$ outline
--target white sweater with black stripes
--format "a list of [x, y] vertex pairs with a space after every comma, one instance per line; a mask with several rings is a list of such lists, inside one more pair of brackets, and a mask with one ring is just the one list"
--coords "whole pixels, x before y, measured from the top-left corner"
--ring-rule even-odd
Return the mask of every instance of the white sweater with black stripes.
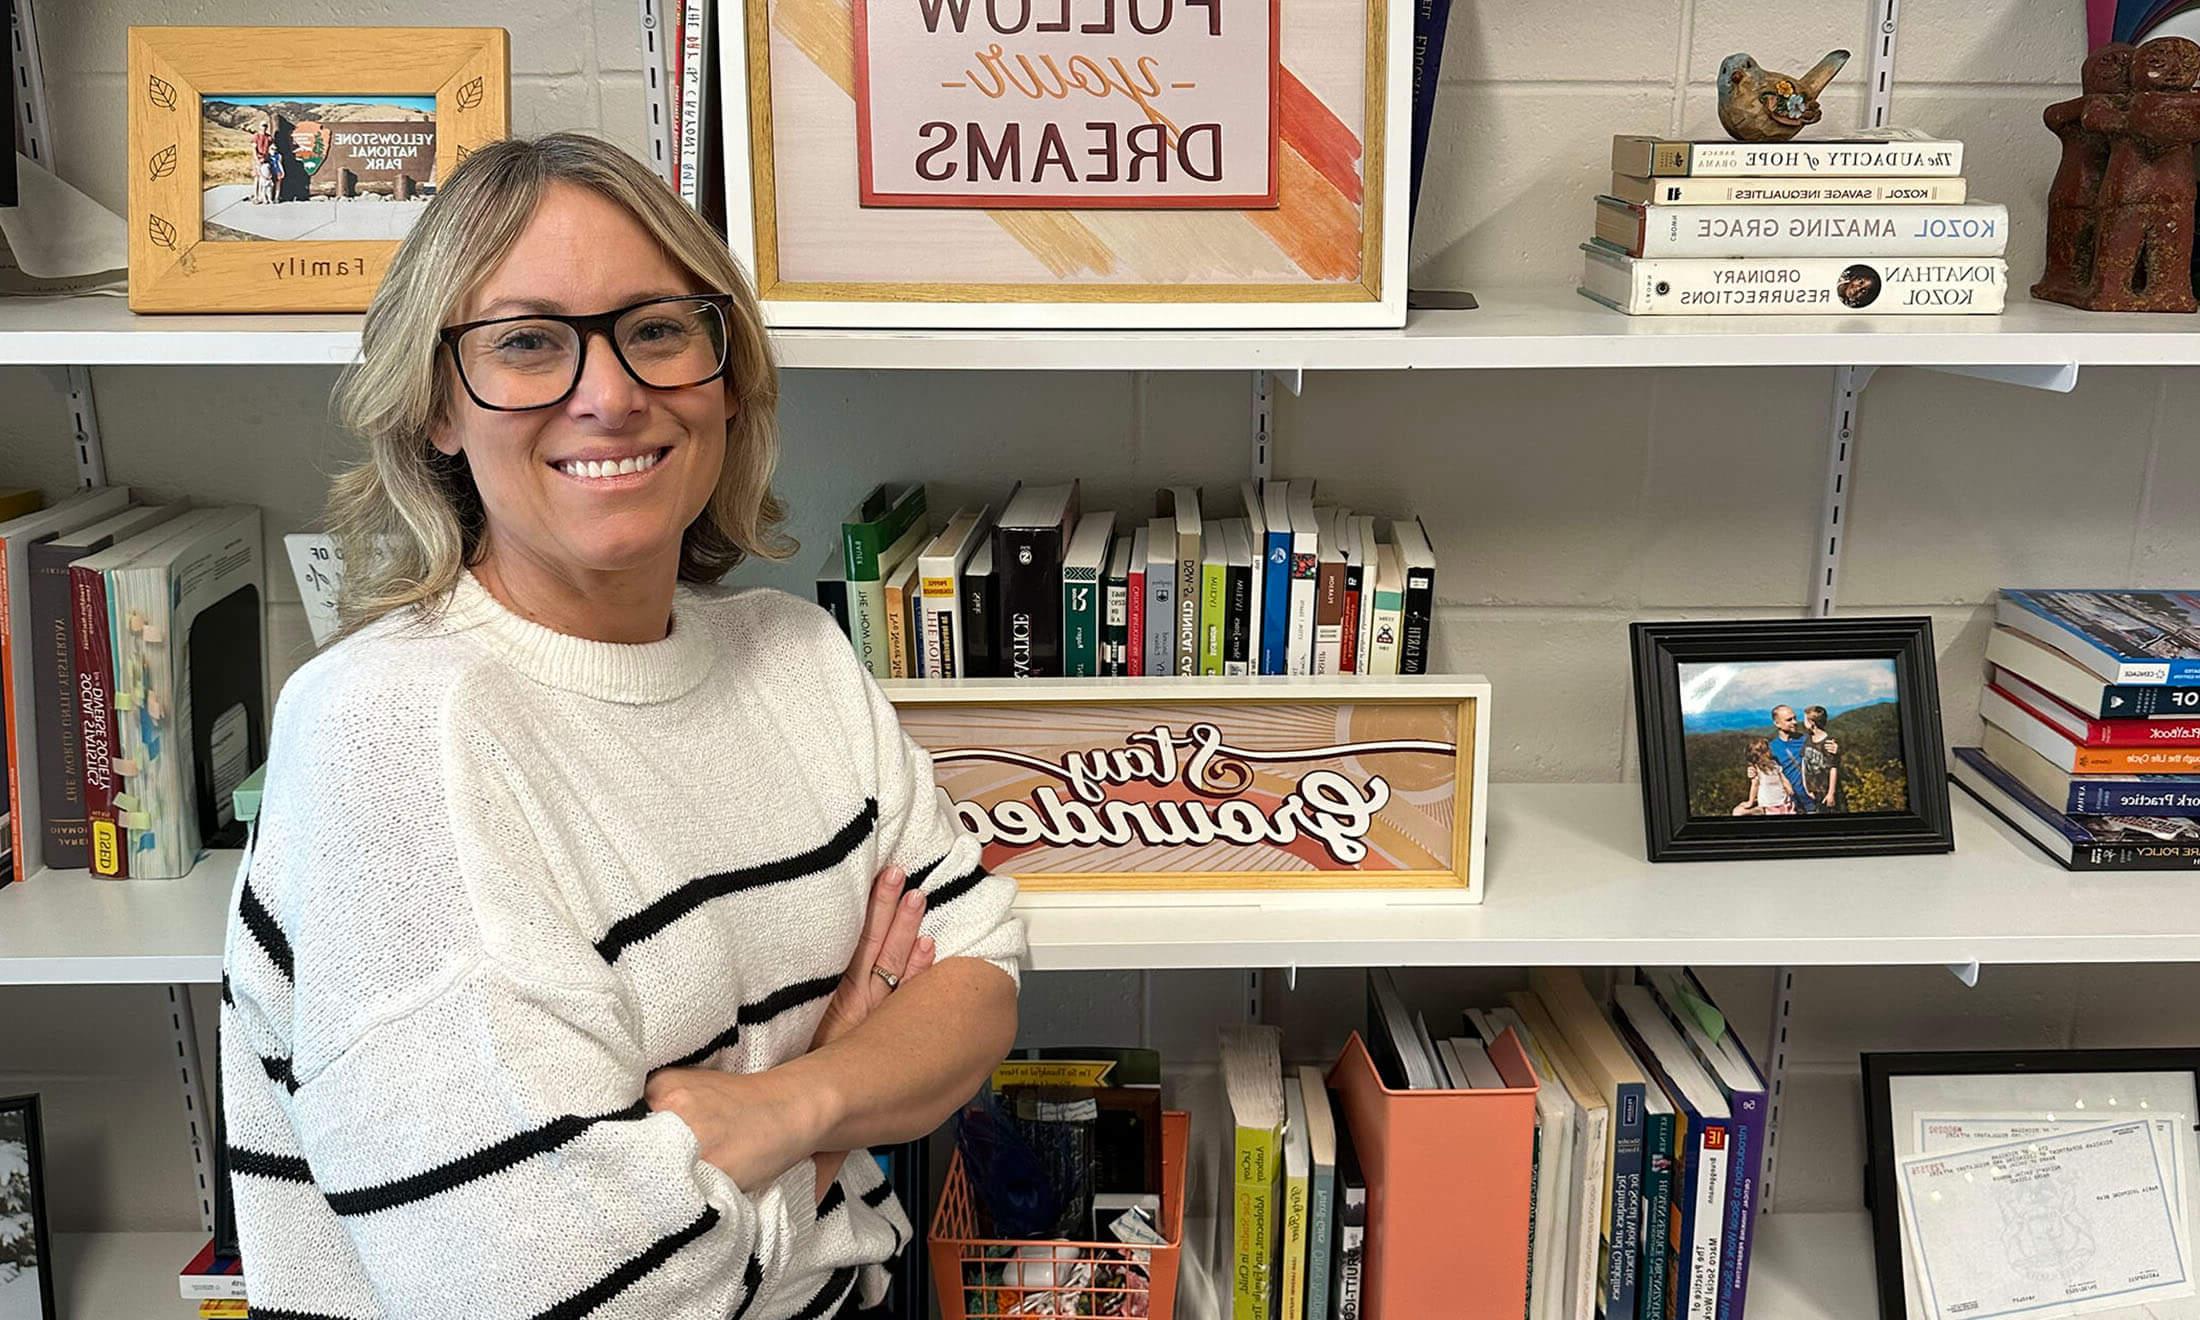
[[912, 1228], [868, 1154], [854, 1152], [821, 1198], [808, 1160], [767, 1186], [742, 1187], [705, 1162], [683, 1120], [642, 1105], [646, 1075], [672, 1064], [759, 1071], [804, 1053], [858, 937], [870, 882], [886, 863], [903, 865], [931, 897], [924, 925], [942, 958], [981, 957], [1015, 975], [1024, 944], [1010, 880], [988, 875], [887, 703], [824, 612], [780, 592], [680, 593], [667, 639], [636, 647], [575, 639], [513, 616], [468, 575], [443, 611], [389, 618], [316, 657], [286, 686], [275, 716], [259, 840], [233, 901], [225, 955], [222, 1094], [246, 1285], [255, 1318], [809, 1320], [884, 1289], [883, 1261], [912, 1241]]

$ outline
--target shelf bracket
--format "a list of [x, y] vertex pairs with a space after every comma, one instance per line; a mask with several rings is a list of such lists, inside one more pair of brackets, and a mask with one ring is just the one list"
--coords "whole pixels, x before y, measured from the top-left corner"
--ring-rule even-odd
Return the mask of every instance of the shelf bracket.
[[1925, 368], [1944, 374], [1964, 376], [2067, 394], [2075, 387], [2079, 374], [2079, 364], [2074, 363], [2028, 364], [1937, 365]]
[[204, 1083], [195, 1018], [189, 985], [180, 983], [167, 985], [171, 1034], [198, 1193], [202, 1231], [214, 1233], [213, 1150], [213, 1120], [209, 1093]]
[[79, 365], [64, 367], [64, 384], [68, 400], [79, 487], [87, 489], [105, 485], [106, 477], [102, 437], [97, 415], [91, 368]]
[[1273, 451], [1275, 436], [1274, 395], [1272, 374], [1261, 369], [1251, 373], [1251, 440], [1250, 475], [1255, 483], [1265, 482], [1272, 474]]
[[1967, 988], [1976, 988], [1982, 967], [1976, 959], [1967, 962], [1947, 964], [1947, 970]]
[[1767, 1097], [1766, 1136], [1760, 1162], [1762, 1191], [1759, 1199], [1758, 1214], [1769, 1213], [1773, 1207], [1776, 1190], [1781, 1121], [1784, 1113], [1785, 1085], [1789, 1069], [1788, 1042], [1794, 1003], [1794, 971], [1783, 966], [1775, 970], [1770, 1033], [1765, 1053]]
[[1877, 369], [1869, 366], [1836, 367], [1829, 423], [1827, 477], [1821, 519], [1814, 548], [1816, 571], [1810, 590], [1810, 617], [1829, 618], [1835, 603], [1841, 559], [1848, 518], [1847, 506], [1854, 449], [1857, 409], [1861, 395]]

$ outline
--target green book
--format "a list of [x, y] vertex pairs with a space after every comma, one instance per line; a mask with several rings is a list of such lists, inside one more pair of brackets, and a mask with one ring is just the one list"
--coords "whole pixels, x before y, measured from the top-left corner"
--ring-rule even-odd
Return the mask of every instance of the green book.
[[872, 490], [843, 520], [842, 531], [851, 639], [858, 654], [875, 677], [887, 677], [890, 671], [884, 579], [901, 560], [921, 546], [927, 535], [925, 488], [921, 483], [906, 485], [883, 483]]
[[1111, 512], [1088, 512], [1080, 519], [1064, 553], [1061, 572], [1063, 600], [1062, 619], [1062, 673], [1069, 677], [1094, 677], [1100, 673], [1100, 635], [1103, 615], [1101, 577], [1109, 558], [1115, 514]]
[[1223, 674], [1224, 632], [1227, 621], [1228, 571], [1226, 536], [1223, 524], [1217, 524], [1205, 539], [1201, 564], [1198, 627], [1197, 673], [1202, 676]]

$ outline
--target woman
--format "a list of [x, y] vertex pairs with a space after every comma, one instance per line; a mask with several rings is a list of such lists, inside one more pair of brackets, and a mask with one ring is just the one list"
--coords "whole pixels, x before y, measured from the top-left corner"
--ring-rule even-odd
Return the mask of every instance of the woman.
[[370, 451], [335, 487], [330, 512], [346, 555], [345, 638], [298, 671], [277, 707], [259, 839], [237, 892], [226, 954], [223, 1093], [245, 1277], [255, 1314], [367, 1317], [817, 1317], [880, 1293], [884, 1261], [914, 1235], [863, 1146], [919, 1137], [951, 1115], [1013, 1041], [1020, 932], [1010, 881], [986, 874], [893, 714], [825, 613], [778, 592], [706, 589], [748, 554], [781, 554], [771, 493], [777, 379], [754, 300], [722, 242], [634, 160], [586, 137], [487, 146], [454, 172], [395, 257], [366, 317], [361, 360], [339, 388], [342, 414]]

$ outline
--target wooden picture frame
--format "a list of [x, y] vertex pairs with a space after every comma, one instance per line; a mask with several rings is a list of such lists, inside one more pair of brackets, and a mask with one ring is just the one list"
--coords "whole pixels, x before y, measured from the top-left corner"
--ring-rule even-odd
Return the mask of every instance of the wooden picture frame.
[[[1652, 862], [1948, 852], [1954, 847], [1930, 619], [1909, 617], [1632, 624], [1633, 669], [1648, 857]], [[1703, 760], [1714, 740], [1744, 773], [1742, 792], [1756, 793], [1746, 741], [1724, 748], [1739, 732], [1773, 728], [1778, 709], [1805, 716], [1812, 700], [1836, 699], [1832, 722], [1865, 711], [1851, 724], [1853, 747], [1835, 745], [1837, 805], [1825, 808], [1799, 791], [1791, 793], [1793, 814], [1742, 814], [1731, 794], [1710, 805], [1706, 785], [1718, 767]], [[1786, 737], [1765, 753], [1790, 781], [1803, 775], [1787, 763], [1808, 751]], [[1836, 694], [1863, 690], [1858, 683], [1891, 693], [1884, 699], [1843, 703]], [[1851, 800], [1838, 775], [1880, 796]], [[1893, 759], [1882, 756], [1890, 732], [1897, 742]], [[1716, 723], [1728, 706], [1741, 722]], [[1691, 780], [1691, 738], [1700, 758]], [[1761, 692], [1753, 711], [1741, 699]], [[1683, 668], [1694, 687], [1684, 699]]]
[[[393, 28], [131, 27], [128, 37], [129, 303], [138, 312], [359, 311], [366, 307], [400, 240], [393, 234], [353, 237], [348, 232], [387, 231], [410, 219], [380, 208], [423, 199], [470, 151], [509, 133], [509, 38], [501, 28]], [[260, 212], [259, 143], [244, 146], [245, 197], [205, 186], [205, 101], [208, 96], [260, 101], [301, 97], [371, 109], [377, 99], [431, 101], [432, 174], [421, 180], [419, 134], [344, 132], [342, 124], [370, 122], [332, 117], [302, 155], [289, 143], [271, 153], [286, 166], [282, 200], [311, 210], [303, 213], [276, 206]], [[229, 213], [266, 229], [300, 229], [301, 236], [284, 238], [217, 224], [211, 236], [206, 211], [218, 198], [251, 203]], [[318, 168], [337, 158], [376, 164], [332, 185], [349, 191], [346, 200], [319, 196]], [[381, 164], [391, 165], [391, 200], [379, 200]]]
[[1093, 894], [1135, 894], [1140, 902], [1211, 902], [1217, 892], [1391, 895], [1417, 902], [1481, 902], [1487, 810], [1488, 681], [1475, 676], [1366, 676], [1338, 678], [975, 679], [889, 681], [883, 685], [911, 736], [931, 754], [936, 781], [983, 848], [987, 867], [1016, 877], [1027, 904], [1090, 902]]
[[[1248, 189], [1243, 207], [1187, 212], [1128, 199], [1036, 195], [1005, 207], [964, 198], [937, 200], [927, 209], [864, 204], [872, 118], [867, 98], [877, 59], [861, 15], [888, 0], [720, 0], [716, 26], [729, 243], [753, 274], [768, 323], [777, 326], [1124, 328], [1396, 327], [1405, 322], [1413, 10], [1401, 0], [1277, 0], [1275, 203]], [[964, 46], [1007, 45], [1007, 58], [1073, 57], [1082, 42], [1105, 40], [1040, 25], [1060, 38], [969, 31]], [[1107, 100], [1059, 101], [1061, 115]]]
[[[2002, 1118], [2029, 1113], [2074, 1127], [2140, 1117], [2150, 1111], [2180, 1114], [2187, 1157], [2200, 1152], [2192, 1143], [2200, 1096], [2200, 1048], [2142, 1048], [2124, 1049], [1865, 1053], [1860, 1057], [1867, 1159], [1865, 1197], [1872, 1223], [1874, 1265], [1882, 1320], [1911, 1320], [1909, 1254], [1899, 1196], [1897, 1163], [1924, 1152], [1915, 1149], [1927, 1110]], [[2147, 1313], [2138, 1305], [2093, 1313], [2110, 1319]], [[2185, 1186], [2188, 1214], [2200, 1211], [2200, 1188]]]
[[[27, 1175], [30, 1233], [40, 1304], [40, 1320], [55, 1320], [57, 1313], [57, 1278], [46, 1209], [42, 1127], [39, 1095], [35, 1094], [0, 1097], [0, 1144], [11, 1144], [16, 1131], [20, 1130]], [[19, 1266], [0, 1262], [0, 1283], [20, 1285]], [[0, 1161], [0, 1182], [8, 1178], [13, 1161]]]

